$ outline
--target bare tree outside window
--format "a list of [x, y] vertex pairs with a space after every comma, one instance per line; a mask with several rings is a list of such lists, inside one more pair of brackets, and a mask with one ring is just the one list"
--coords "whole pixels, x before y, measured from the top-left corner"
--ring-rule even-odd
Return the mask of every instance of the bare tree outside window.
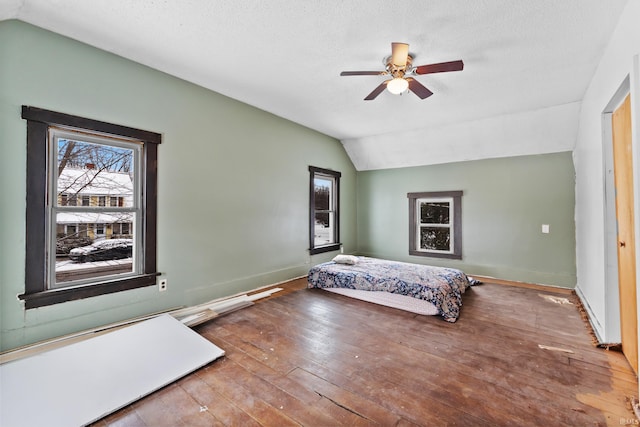
[[449, 192], [432, 192], [408, 193], [409, 205], [409, 254], [418, 256], [460, 259], [462, 258], [461, 203], [462, 191], [451, 191]]
[[22, 118], [26, 120], [27, 136], [27, 181], [25, 243], [25, 292], [17, 296], [30, 309], [81, 299], [155, 285], [157, 273], [156, 253], [157, 233], [157, 166], [158, 146], [162, 141], [161, 134], [83, 117], [22, 105]]
[[339, 181], [341, 174], [338, 172], [309, 166], [310, 176], [310, 250], [312, 254], [330, 251], [339, 249]]
[[325, 178], [314, 178], [314, 185], [315, 224], [314, 231], [314, 245], [319, 246], [334, 243], [334, 234], [331, 226], [334, 224], [333, 215], [331, 190], [333, 186], [333, 180]]
[[420, 220], [420, 249], [438, 251], [452, 252], [451, 244], [452, 242], [451, 235], [451, 230], [449, 218], [451, 213], [452, 206], [452, 202], [448, 201], [429, 201], [419, 200]]
[[[129, 225], [135, 222], [136, 213], [134, 199], [135, 162], [137, 145], [128, 142], [102, 138], [98, 135], [74, 135], [68, 131], [61, 132], [53, 131], [51, 135], [53, 148], [57, 151], [57, 172], [56, 189], [58, 203], [54, 205], [57, 235], [56, 241], [55, 282], [51, 283], [51, 287], [64, 287], [70, 282], [133, 272], [134, 236], [129, 234]], [[67, 200], [81, 200], [82, 209], [75, 208]], [[113, 244], [100, 242], [114, 240]], [[107, 200], [114, 202], [107, 206]], [[123, 233], [123, 223], [127, 232]], [[117, 238], [119, 246], [114, 243]]]

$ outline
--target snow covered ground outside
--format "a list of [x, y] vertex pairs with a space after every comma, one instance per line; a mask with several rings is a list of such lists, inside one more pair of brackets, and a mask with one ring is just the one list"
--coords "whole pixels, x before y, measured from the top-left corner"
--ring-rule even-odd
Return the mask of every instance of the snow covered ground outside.
[[320, 246], [325, 245], [332, 242], [332, 228], [328, 227], [324, 227], [324, 225], [316, 223], [314, 229], [314, 246]]
[[120, 266], [132, 263], [132, 258], [125, 258], [116, 260], [100, 261], [79, 263], [67, 259], [56, 261], [56, 272], [63, 272], [75, 270], [85, 270], [100, 267], [116, 266]]

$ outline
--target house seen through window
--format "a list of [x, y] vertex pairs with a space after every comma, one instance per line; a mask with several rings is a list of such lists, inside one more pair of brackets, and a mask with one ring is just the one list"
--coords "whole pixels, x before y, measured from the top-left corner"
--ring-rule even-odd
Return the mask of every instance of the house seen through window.
[[[142, 207], [139, 198], [133, 196], [135, 183], [140, 181], [139, 164], [141, 144], [122, 139], [110, 138], [67, 130], [52, 128], [49, 135], [51, 148], [55, 154], [57, 177], [52, 183], [52, 190], [57, 196], [51, 208], [52, 212], [51, 222], [55, 222], [55, 261], [50, 265], [56, 276], [51, 278], [50, 288], [65, 287], [70, 282], [84, 282], [98, 277], [131, 273], [135, 271], [133, 248], [140, 245], [138, 237], [135, 233], [121, 233], [124, 225], [127, 230], [140, 230], [134, 224], [141, 216]], [[111, 200], [123, 200], [122, 206], [106, 206], [107, 197]], [[70, 200], [82, 200], [81, 206], [72, 206]]]
[[27, 119], [28, 134], [27, 195], [27, 263], [25, 293], [19, 297], [25, 300], [27, 308], [35, 307], [155, 284], [156, 267], [155, 228], [156, 156], [160, 135], [144, 131], [30, 107], [23, 107], [23, 118]]

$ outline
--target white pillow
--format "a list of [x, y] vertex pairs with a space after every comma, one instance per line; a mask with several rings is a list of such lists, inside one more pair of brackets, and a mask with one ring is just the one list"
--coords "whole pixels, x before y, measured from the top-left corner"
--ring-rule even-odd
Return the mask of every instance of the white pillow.
[[348, 255], [340, 254], [336, 256], [335, 256], [332, 261], [336, 263], [352, 265], [356, 264], [358, 261], [358, 257], [352, 255]]

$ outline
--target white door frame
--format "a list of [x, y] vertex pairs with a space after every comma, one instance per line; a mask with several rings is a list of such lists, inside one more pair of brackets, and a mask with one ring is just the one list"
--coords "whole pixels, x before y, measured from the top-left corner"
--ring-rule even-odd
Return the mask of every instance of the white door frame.
[[[602, 342], [620, 342], [620, 308], [617, 267], [617, 238], [615, 206], [615, 188], [613, 182], [613, 158], [611, 114], [617, 108], [627, 95], [631, 93], [632, 160], [633, 164], [634, 200], [634, 219], [636, 246], [636, 265], [640, 266], [640, 215], [640, 78], [640, 55], [635, 55], [632, 60], [631, 71], [624, 79], [603, 111], [601, 117], [602, 123], [604, 192], [603, 196], [604, 208], [604, 231], [605, 303], [605, 323], [602, 336], [597, 338]], [[636, 268], [636, 286], [640, 287], [640, 268]], [[637, 288], [637, 299], [636, 304], [640, 309], [640, 292]], [[639, 331], [640, 329], [640, 315], [639, 317]]]
[[624, 101], [630, 90], [630, 80], [627, 76], [601, 114], [603, 138], [604, 206], [605, 231], [604, 236], [605, 290], [605, 319], [604, 336], [599, 338], [602, 342], [613, 343], [619, 343], [621, 339], [620, 306], [618, 277], [617, 234], [617, 220], [616, 213], [613, 156], [612, 113]]

